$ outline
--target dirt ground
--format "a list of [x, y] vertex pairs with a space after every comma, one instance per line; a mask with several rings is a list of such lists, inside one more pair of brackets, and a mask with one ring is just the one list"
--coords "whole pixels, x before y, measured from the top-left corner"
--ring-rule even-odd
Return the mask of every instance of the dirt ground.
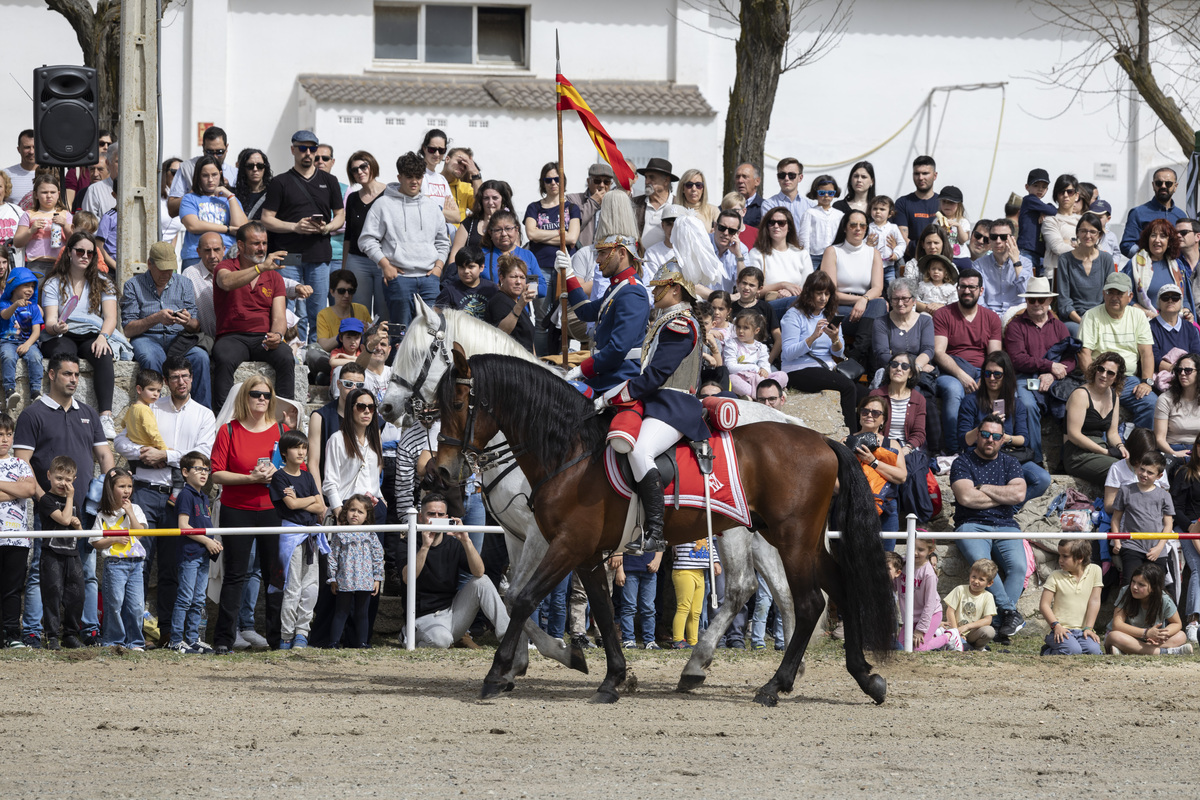
[[1041, 659], [1029, 653], [898, 655], [881, 669], [891, 684], [886, 704], [876, 708], [842, 669], [836, 644], [818, 646], [793, 694], [771, 710], [754, 705], [750, 697], [777, 665], [776, 653], [718, 653], [705, 686], [689, 696], [672, 692], [685, 656], [672, 652], [630, 654], [639, 688], [611, 707], [587, 704], [603, 666], [597, 651], [589, 651], [593, 676], [574, 673], [534, 656], [528, 676], [499, 701], [481, 703], [475, 699], [493, 651], [405, 652], [388, 646], [358, 653], [309, 651], [212, 657], [82, 651], [61, 654], [7, 651], [0, 655], [0, 670], [8, 690], [0, 697], [3, 797], [344, 797], [433, 798], [844, 797], [884, 791], [906, 797], [1067, 797], [1178, 792], [1192, 777], [1171, 765], [1195, 745], [1200, 711], [1196, 660], [1115, 658]]

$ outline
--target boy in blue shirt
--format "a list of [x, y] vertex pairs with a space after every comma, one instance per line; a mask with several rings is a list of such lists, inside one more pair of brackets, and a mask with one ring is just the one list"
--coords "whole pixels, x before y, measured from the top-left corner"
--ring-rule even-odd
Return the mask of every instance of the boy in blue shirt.
[[[199, 625], [205, 606], [210, 560], [214, 560], [223, 548], [222, 544], [205, 535], [185, 536], [180, 551], [178, 565], [178, 592], [171, 621], [169, 648], [184, 654], [199, 654], [212, 652], [212, 647], [201, 640]], [[211, 461], [200, 451], [191, 451], [180, 458], [180, 468], [185, 481], [175, 500], [179, 528], [212, 528], [209, 498], [203, 491], [211, 471]]]
[[1045, 245], [1041, 235], [1041, 224], [1043, 216], [1053, 216], [1057, 214], [1057, 207], [1043, 200], [1049, 188], [1049, 174], [1045, 169], [1035, 168], [1028, 173], [1026, 186], [1027, 194], [1022, 200], [1018, 217], [1018, 246], [1022, 254], [1030, 258], [1035, 269], [1040, 269], [1045, 250]]
[[8, 409], [14, 410], [16, 391], [16, 364], [18, 359], [25, 360], [28, 372], [31, 402], [41, 394], [43, 374], [42, 355], [37, 343], [44, 323], [42, 312], [34, 297], [37, 287], [37, 276], [29, 269], [22, 267], [13, 270], [8, 284], [0, 298], [0, 384], [8, 401]]

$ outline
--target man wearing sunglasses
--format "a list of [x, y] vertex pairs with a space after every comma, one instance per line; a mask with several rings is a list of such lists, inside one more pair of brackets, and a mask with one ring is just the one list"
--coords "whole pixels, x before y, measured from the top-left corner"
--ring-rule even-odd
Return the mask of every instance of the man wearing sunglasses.
[[[1005, 434], [1003, 422], [998, 416], [990, 414], [981, 421], [975, 446], [958, 457], [951, 467], [950, 480], [955, 499], [954, 525], [957, 532], [1019, 532], [1014, 515], [1024, 501], [1027, 489], [1021, 466], [1016, 458], [1000, 451]], [[1019, 539], [972, 539], [959, 541], [958, 546], [966, 564], [987, 558], [997, 562], [999, 573], [988, 590], [993, 594], [1001, 619], [992, 621], [995, 628], [1010, 637], [1023, 627], [1025, 622], [1016, 607], [1025, 580], [1026, 560], [1023, 541]]]
[[987, 228], [991, 250], [974, 261], [973, 265], [982, 275], [983, 289], [982, 304], [1002, 317], [1012, 306], [1019, 305], [1033, 271], [1031, 259], [1021, 253], [1010, 221], [1004, 217], [991, 222]]
[[1152, 180], [1154, 196], [1150, 201], [1129, 210], [1119, 249], [1127, 258], [1132, 258], [1137, 254], [1139, 241], [1143, 228], [1155, 219], [1165, 219], [1173, 225], [1185, 217], [1186, 213], [1173, 202], [1173, 195], [1178, 183], [1177, 173], [1167, 166], [1155, 171]]
[[778, 162], [776, 175], [780, 192], [763, 201], [761, 209], [764, 218], [772, 208], [781, 207], [790, 212], [802, 247], [807, 246], [805, 239], [808, 227], [805, 221], [805, 217], [809, 210], [817, 205], [816, 201], [809, 198], [800, 190], [804, 175], [803, 166], [799, 160], [793, 157], [786, 157]]
[[587, 191], [567, 194], [566, 201], [579, 207], [581, 211], [580, 221], [581, 225], [577, 243], [580, 248], [594, 244], [602, 199], [616, 180], [611, 168], [606, 162], [598, 162], [590, 165], [588, 170]]
[[[336, 162], [332, 145], [323, 143], [318, 145], [315, 157], [315, 162], [318, 170], [335, 177], [334, 168]], [[341, 265], [343, 261], [343, 252], [345, 224], [334, 232], [330, 239], [332, 255], [331, 264]], [[349, 188], [347, 184], [334, 177], [337, 183], [344, 202]]]
[[1120, 396], [1121, 406], [1130, 410], [1136, 426], [1151, 429], [1157, 397], [1151, 386], [1154, 372], [1153, 339], [1149, 321], [1138, 308], [1129, 313], [1128, 307], [1132, 297], [1132, 280], [1128, 274], [1116, 272], [1109, 274], [1103, 285], [1103, 303], [1087, 311], [1083, 316], [1079, 336], [1083, 346], [1078, 355], [1078, 366], [1086, 372], [1096, 354], [1111, 351], [1121, 355], [1125, 363], [1127, 376]]
[[295, 162], [291, 170], [274, 178], [268, 189], [260, 220], [274, 236], [273, 246], [286, 251], [282, 275], [312, 287], [313, 293], [304, 303], [294, 302], [293, 310], [299, 318], [300, 341], [307, 343], [315, 342], [317, 335], [316, 317], [327, 302], [332, 255], [331, 234], [343, 227], [345, 216], [342, 191], [336, 178], [318, 169], [316, 157], [320, 148], [319, 140], [312, 131], [300, 130], [291, 137], [291, 151]]
[[237, 184], [237, 167], [231, 160], [227, 164], [226, 159], [229, 149], [226, 132], [218, 126], [211, 126], [205, 130], [202, 139], [202, 154], [184, 162], [175, 175], [168, 192], [167, 207], [170, 216], [178, 217], [182, 197], [191, 192], [191, 184], [196, 162], [204, 155], [213, 156], [221, 166], [224, 184], [231, 188]]
[[1019, 295], [1027, 303], [1024, 312], [1015, 315], [1004, 330], [1003, 339], [1004, 348], [1011, 358], [1017, 377], [1017, 396], [1026, 413], [1027, 441], [1033, 452], [1035, 462], [1041, 464], [1043, 460], [1041, 419], [1045, 409], [1047, 393], [1056, 381], [1063, 379], [1076, 368], [1076, 352], [1068, 341], [1070, 335], [1066, 325], [1051, 311], [1051, 305], [1057, 294], [1051, 291], [1049, 279], [1042, 277], [1029, 278], [1024, 294]]
[[737, 276], [745, 266], [745, 248], [739, 240], [738, 235], [741, 230], [742, 220], [736, 211], [726, 210], [720, 212], [716, 222], [714, 233], [710, 235], [717, 256], [724, 268], [725, 278], [717, 285], [709, 287], [697, 285], [697, 290], [703, 300], [713, 291], [722, 290], [732, 293], [735, 289]]
[[1002, 325], [998, 315], [979, 305], [982, 288], [982, 278], [978, 270], [970, 268], [960, 271], [957, 287], [958, 303], [945, 305], [933, 313], [935, 361], [942, 374], [936, 379], [936, 393], [942, 404], [942, 421], [947, 455], [954, 453], [952, 432], [957, 429], [959, 408], [965, 393], [977, 391], [981, 368], [987, 354], [1001, 348]]

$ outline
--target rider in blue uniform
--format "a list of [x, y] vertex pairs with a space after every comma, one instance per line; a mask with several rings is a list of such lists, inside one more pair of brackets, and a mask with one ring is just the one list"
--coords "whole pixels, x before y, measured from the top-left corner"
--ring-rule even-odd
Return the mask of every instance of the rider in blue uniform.
[[591, 356], [566, 374], [568, 380], [581, 379], [597, 392], [603, 392], [638, 375], [640, 371], [641, 348], [649, 320], [649, 308], [645, 291], [638, 280], [642, 269], [641, 260], [638, 256], [636, 239], [622, 234], [608, 234], [595, 243], [599, 271], [611, 283], [600, 299], [589, 301], [572, 269], [570, 257], [560, 251], [556, 259], [556, 267], [564, 272], [568, 289], [570, 306], [580, 320], [596, 323]]
[[627, 553], [663, 551], [666, 545], [663, 535], [664, 497], [655, 459], [683, 438], [693, 441], [706, 441], [711, 435], [703, 416], [703, 407], [696, 396], [701, 366], [704, 341], [700, 326], [692, 311], [692, 304], [697, 298], [694, 285], [678, 262], [673, 259], [662, 266], [651, 282], [657, 314], [643, 344], [641, 373], [618, 390], [596, 400], [600, 409], [612, 398], [613, 402], [641, 401], [644, 406], [644, 418], [635, 444], [628, 457], [644, 512], [643, 536], [629, 543]]

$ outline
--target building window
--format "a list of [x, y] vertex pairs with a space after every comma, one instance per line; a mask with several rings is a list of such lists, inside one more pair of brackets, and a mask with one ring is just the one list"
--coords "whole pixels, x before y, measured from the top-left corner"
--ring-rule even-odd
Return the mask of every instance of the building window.
[[429, 64], [522, 67], [526, 66], [527, 12], [526, 7], [435, 4], [408, 4], [380, 2], [375, 4], [375, 59]]

